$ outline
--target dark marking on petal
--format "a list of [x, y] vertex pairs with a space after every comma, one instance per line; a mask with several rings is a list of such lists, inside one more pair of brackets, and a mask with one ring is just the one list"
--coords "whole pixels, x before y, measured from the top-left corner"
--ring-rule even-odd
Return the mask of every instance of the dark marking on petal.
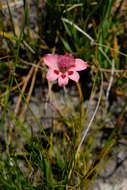
[[73, 68], [77, 66], [74, 64], [70, 67]]
[[68, 71], [68, 75], [72, 75], [74, 72], [75, 71]]
[[63, 74], [60, 76], [64, 79], [66, 76], [67, 75]]
[[54, 73], [58, 75], [59, 73], [59, 71], [58, 70], [54, 70]]

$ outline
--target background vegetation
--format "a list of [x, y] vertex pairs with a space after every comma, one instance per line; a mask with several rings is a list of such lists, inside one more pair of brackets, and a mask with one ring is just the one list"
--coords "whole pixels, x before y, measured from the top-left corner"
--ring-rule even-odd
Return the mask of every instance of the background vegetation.
[[[127, 56], [126, 52], [127, 46], [126, 34], [127, 28], [127, 7], [126, 0], [65, 0], [44, 0], [28, 1], [19, 0], [15, 1], [2, 1], [0, 4], [0, 153], [0, 190], [22, 190], [57, 189], [61, 190], [68, 189], [94, 189], [95, 182], [98, 178], [103, 170], [113, 158], [112, 152], [122, 140], [126, 144], [126, 116], [127, 106], [126, 91], [127, 87], [126, 83], [127, 79]], [[42, 57], [49, 52], [63, 54], [66, 52], [72, 53], [75, 57], [79, 57], [88, 62], [90, 66], [87, 70], [80, 73], [81, 78], [80, 83], [83, 96], [82, 102], [79, 97], [81, 93], [74, 82], [70, 82], [66, 88], [67, 89], [59, 88], [56, 83], [52, 88], [52, 94], [57, 92], [57, 97], [64, 93], [65, 99], [63, 104], [59, 100], [48, 102], [48, 88], [49, 85], [45, 77], [47, 69], [43, 64]], [[42, 95], [45, 102], [44, 106], [48, 104], [47, 110], [53, 110], [57, 114], [57, 118], [53, 126], [49, 124], [45, 124], [44, 115], [42, 115], [42, 119], [38, 118], [33, 112], [29, 104], [34, 96], [36, 86], [47, 92]], [[37, 132], [27, 120], [27, 110], [32, 114], [31, 118], [36, 124]], [[77, 98], [77, 104], [75, 104], [71, 91], [75, 93]], [[48, 129], [44, 126], [48, 125]]]

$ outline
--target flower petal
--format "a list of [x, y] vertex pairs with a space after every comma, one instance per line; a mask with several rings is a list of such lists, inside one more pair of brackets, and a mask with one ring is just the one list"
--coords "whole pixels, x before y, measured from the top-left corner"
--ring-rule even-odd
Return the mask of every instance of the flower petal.
[[55, 81], [59, 76], [59, 72], [60, 74], [59, 70], [57, 73], [56, 70], [52, 69], [49, 69], [47, 73], [46, 78], [51, 81]]
[[78, 82], [80, 77], [78, 73], [79, 72], [69, 70], [68, 73], [68, 77], [72, 80], [76, 82]]
[[68, 78], [65, 74], [65, 77], [63, 77], [61, 76], [63, 75], [59, 76], [58, 81], [59, 86], [63, 86], [67, 85], [68, 81]]
[[57, 63], [58, 55], [54, 54], [48, 54], [44, 56], [43, 59], [44, 63], [50, 67], [48, 68], [53, 68], [51, 69], [56, 68], [58, 69]]
[[75, 59], [75, 67], [74, 65], [73, 70], [78, 71], [80, 71], [86, 69], [88, 66], [87, 62], [85, 62], [81, 59]]

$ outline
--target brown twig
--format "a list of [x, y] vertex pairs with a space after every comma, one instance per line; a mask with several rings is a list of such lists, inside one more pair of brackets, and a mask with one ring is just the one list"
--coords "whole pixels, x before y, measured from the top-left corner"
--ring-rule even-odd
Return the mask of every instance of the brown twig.
[[[114, 69], [114, 73], [122, 73], [127, 72], [127, 69], [121, 69], [117, 70], [119, 69]], [[111, 73], [112, 71], [112, 69], [99, 68], [99, 70], [103, 72], [107, 72]]]
[[17, 115], [19, 111], [19, 109], [22, 99], [22, 97], [24, 93], [28, 83], [32, 75], [34, 70], [34, 66], [32, 66], [32, 68], [30, 70], [28, 74], [24, 79], [24, 83], [23, 87], [21, 91], [21, 93], [19, 97], [14, 111], [15, 115]]
[[[32, 94], [35, 82], [37, 73], [39, 67], [35, 67], [37, 68], [34, 67], [34, 71], [32, 78], [31, 86], [30, 87], [29, 92], [26, 99], [26, 104], [25, 104], [21, 113], [19, 117], [22, 121], [24, 121], [26, 110], [27, 112], [28, 105]], [[41, 62], [42, 61], [38, 62], [37, 66], [38, 65], [39, 66]]]
[[77, 83], [76, 83], [79, 94], [80, 100], [82, 103], [83, 99], [83, 95], [81, 87], [79, 82]]
[[108, 86], [106, 94], [106, 98], [108, 101], [108, 99], [110, 92], [113, 81], [114, 77], [115, 66], [114, 59], [112, 62], [112, 68], [111, 72], [112, 70], [111, 74]]

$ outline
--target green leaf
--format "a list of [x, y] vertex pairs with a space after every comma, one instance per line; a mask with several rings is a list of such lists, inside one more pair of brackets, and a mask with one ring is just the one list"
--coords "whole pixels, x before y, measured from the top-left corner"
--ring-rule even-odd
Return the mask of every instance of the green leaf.
[[61, 39], [61, 40], [65, 48], [68, 52], [72, 53], [72, 50], [70, 46], [67, 41], [66, 42], [62, 36]]

